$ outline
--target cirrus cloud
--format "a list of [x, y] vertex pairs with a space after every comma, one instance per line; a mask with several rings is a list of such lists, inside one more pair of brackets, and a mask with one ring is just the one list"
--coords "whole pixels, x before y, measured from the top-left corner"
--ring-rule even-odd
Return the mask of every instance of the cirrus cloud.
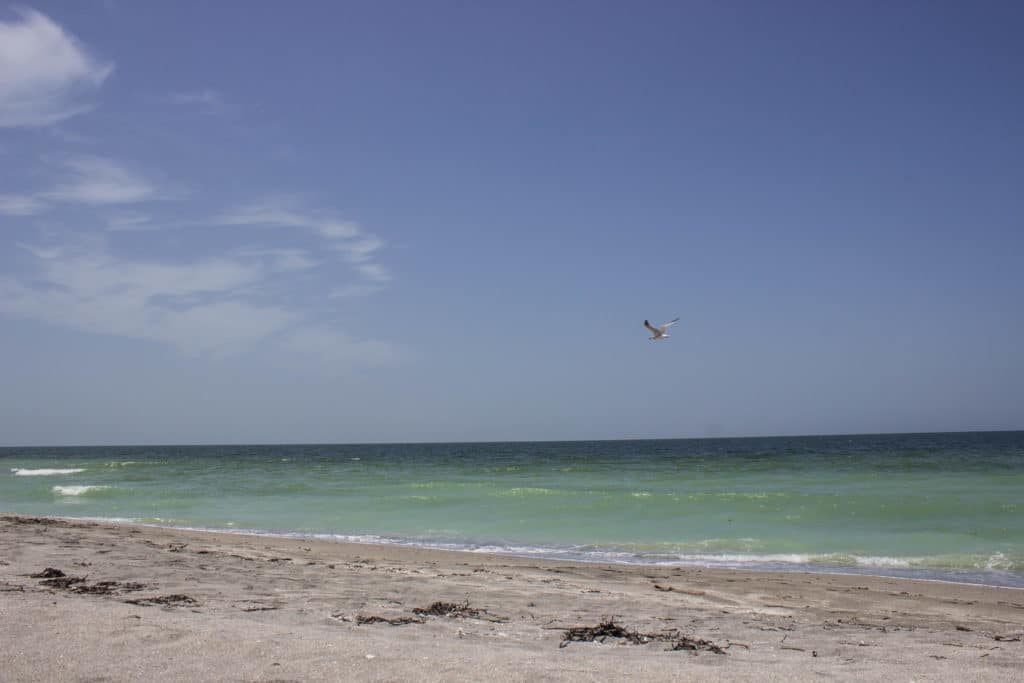
[[66, 248], [43, 249], [23, 247], [36, 257], [38, 269], [32, 285], [9, 278], [0, 278], [0, 310], [84, 331], [165, 342], [187, 352], [223, 351], [258, 340], [294, 325], [301, 316], [277, 307], [241, 300], [236, 293], [265, 276], [259, 267], [221, 258], [178, 264], [118, 259], [103, 250], [92, 249], [77, 251]]
[[32, 196], [24, 195], [0, 195], [0, 214], [15, 216], [29, 216], [37, 214], [46, 208], [45, 203]]
[[139, 174], [108, 158], [91, 156], [68, 159], [64, 165], [70, 171], [69, 178], [49, 191], [40, 195], [51, 200], [99, 205], [112, 204], [125, 204], [158, 198], [158, 193], [153, 184]]
[[294, 200], [286, 198], [274, 198], [242, 206], [211, 219], [212, 224], [226, 226], [247, 226], [257, 228], [283, 228], [303, 230], [316, 234], [325, 241], [331, 251], [339, 254], [349, 263], [359, 281], [333, 291], [332, 297], [368, 295], [379, 291], [382, 284], [391, 280], [392, 276], [388, 269], [372, 260], [375, 253], [384, 246], [384, 242], [375, 235], [365, 231], [356, 223], [320, 213], [301, 209]]
[[22, 253], [31, 254], [31, 276], [21, 278], [0, 275], [0, 312], [91, 333], [119, 336], [168, 344], [187, 354], [226, 354], [264, 344], [294, 357], [304, 358], [331, 372], [383, 365], [401, 360], [405, 355], [389, 341], [355, 338], [295, 305], [283, 306], [260, 294], [262, 286], [278, 277], [313, 268], [318, 264], [301, 249], [242, 249], [230, 254], [178, 263], [116, 256], [100, 242], [88, 240], [78, 247], [63, 245], [45, 247], [21, 244]]

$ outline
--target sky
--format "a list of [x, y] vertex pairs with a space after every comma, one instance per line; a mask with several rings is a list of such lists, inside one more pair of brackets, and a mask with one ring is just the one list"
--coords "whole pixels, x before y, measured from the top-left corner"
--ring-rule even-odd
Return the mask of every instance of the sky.
[[[1024, 429], [1024, 5], [1014, 2], [463, 2], [243, 2], [68, 0], [0, 6], [0, 445], [304, 443], [598, 439]], [[641, 323], [678, 318], [669, 339], [652, 343]]]

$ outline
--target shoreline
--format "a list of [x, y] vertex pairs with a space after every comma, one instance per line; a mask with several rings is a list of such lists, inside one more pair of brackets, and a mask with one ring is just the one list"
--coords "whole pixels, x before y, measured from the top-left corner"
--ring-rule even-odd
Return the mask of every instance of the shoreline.
[[[460, 552], [476, 556], [483, 555], [528, 559], [644, 567], [689, 568], [759, 572], [800, 573], [883, 578], [902, 580], [927, 581], [957, 585], [997, 587], [1024, 591], [1024, 575], [1007, 570], [952, 568], [941, 569], [890, 566], [889, 573], [868, 565], [849, 566], [822, 563], [750, 560], [749, 566], [736, 566], [730, 561], [715, 561], [713, 554], [709, 554], [707, 560], [626, 561], [601, 557], [587, 558], [583, 553], [558, 555], [556, 550], [549, 551], [539, 547], [537, 552], [518, 552], [497, 548], [492, 545], [479, 549], [460, 547], [447, 547], [443, 544], [399, 539], [362, 540], [358, 535], [335, 534], [319, 532], [309, 533], [253, 529], [214, 528], [169, 525], [118, 518], [85, 517], [44, 516], [53, 519], [93, 522], [101, 524], [120, 524], [161, 529], [178, 529], [183, 531], [287, 539], [374, 546], [410, 548], [441, 552]], [[987, 571], [1003, 571], [1021, 584], [967, 581], [931, 576], [927, 574], [983, 573]], [[918, 573], [922, 575], [900, 575], [901, 571], [911, 574]], [[862, 572], [855, 569], [860, 566], [864, 566]]]
[[[862, 575], [574, 561], [401, 546], [219, 532], [64, 518], [0, 514], [0, 629], [9, 676], [26, 681], [81, 678], [201, 680], [478, 680], [485, 675], [507, 680], [607, 680], [639, 675], [645, 680], [792, 680], [834, 675], [863, 680], [890, 680], [895, 674], [919, 679], [1013, 680], [1024, 666], [1024, 599], [1017, 588]], [[564, 639], [573, 627], [594, 629], [611, 621], [629, 632], [652, 637], [629, 640], [604, 631], [593, 643]], [[723, 651], [671, 649], [685, 641], [710, 643]], [[60, 570], [64, 579], [32, 578], [48, 569]], [[431, 610], [437, 603], [464, 610]]]

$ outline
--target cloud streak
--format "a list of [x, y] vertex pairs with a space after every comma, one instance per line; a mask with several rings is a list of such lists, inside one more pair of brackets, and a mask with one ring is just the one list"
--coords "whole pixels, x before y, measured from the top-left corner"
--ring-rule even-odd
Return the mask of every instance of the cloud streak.
[[201, 112], [207, 114], [217, 114], [223, 112], [225, 107], [225, 101], [223, 96], [219, 91], [209, 89], [199, 91], [174, 93], [166, 97], [166, 101], [175, 105], [197, 108]]
[[345, 240], [362, 237], [364, 233], [356, 223], [318, 215], [293, 209], [288, 202], [270, 201], [246, 205], [225, 213], [214, 219], [214, 223], [224, 225], [294, 228], [298, 228], [310, 230], [329, 240]]
[[28, 286], [9, 278], [0, 279], [0, 310], [85, 331], [159, 341], [169, 343], [186, 352], [229, 350], [232, 346], [260, 339], [286, 328], [298, 319], [297, 315], [273, 306], [261, 306], [231, 298], [232, 292], [259, 280], [263, 275], [258, 268], [223, 259], [213, 259], [178, 265], [116, 259], [103, 251], [72, 253], [60, 248], [47, 250], [29, 249], [36, 256], [39, 271], [34, 279], [42, 286]]
[[369, 295], [380, 290], [382, 284], [392, 280], [390, 272], [383, 266], [373, 261], [374, 254], [384, 246], [384, 242], [376, 236], [363, 230], [357, 223], [297, 208], [292, 200], [268, 200], [239, 207], [214, 218], [212, 222], [216, 225], [295, 229], [307, 231], [327, 241], [329, 248], [351, 264], [359, 282], [332, 290], [331, 297], [347, 297]]
[[310, 318], [297, 306], [285, 308], [260, 298], [260, 286], [275, 277], [318, 265], [305, 251], [297, 249], [240, 250], [230, 257], [207, 258], [186, 263], [173, 263], [117, 258], [104, 248], [38, 247], [22, 244], [22, 251], [32, 256], [35, 272], [26, 279], [0, 276], [0, 311], [82, 331], [153, 341], [170, 345], [187, 354], [227, 354], [263, 343], [296, 357], [310, 359], [335, 373], [357, 366], [378, 366], [399, 360], [403, 356], [389, 341], [361, 340]]
[[35, 127], [49, 125], [92, 109], [90, 98], [113, 71], [113, 65], [96, 59], [72, 36], [43, 14], [30, 10], [18, 11], [21, 20], [0, 23], [0, 127]]
[[108, 158], [92, 156], [70, 159], [63, 164], [70, 171], [69, 178], [51, 190], [40, 194], [40, 196], [54, 201], [75, 202], [98, 205], [134, 203], [159, 198], [157, 191], [153, 184], [143, 177]]
[[34, 197], [26, 195], [0, 195], [0, 214], [14, 216], [32, 216], [46, 209], [46, 204], [38, 199]]

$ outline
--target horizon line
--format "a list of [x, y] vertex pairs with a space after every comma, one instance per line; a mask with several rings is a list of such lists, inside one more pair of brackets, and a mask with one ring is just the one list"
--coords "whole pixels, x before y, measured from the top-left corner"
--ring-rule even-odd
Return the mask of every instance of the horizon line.
[[771, 434], [736, 436], [664, 437], [624, 437], [601, 439], [545, 439], [421, 441], [316, 442], [261, 442], [159, 443], [90, 444], [12, 445], [0, 445], [0, 449], [109, 448], [236, 447], [313, 446], [408, 446], [454, 444], [466, 445], [479, 444], [514, 444], [654, 441], [697, 441], [743, 439], [810, 438], [884, 436], [900, 436], [964, 434], [994, 434], [1024, 432], [1024, 429], [967, 429], [944, 431], [874, 432], [848, 432], [801, 434]]

